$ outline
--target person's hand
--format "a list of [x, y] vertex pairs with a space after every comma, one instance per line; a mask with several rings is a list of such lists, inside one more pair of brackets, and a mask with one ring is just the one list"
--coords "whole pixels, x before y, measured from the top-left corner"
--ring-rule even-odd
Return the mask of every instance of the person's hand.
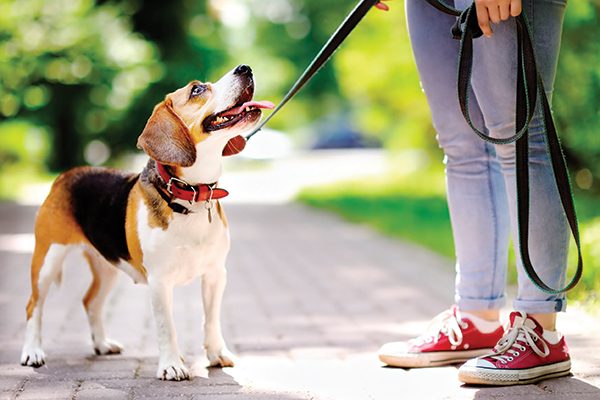
[[475, 0], [478, 22], [483, 34], [487, 37], [491, 37], [493, 33], [489, 22], [497, 23], [501, 21], [508, 20], [511, 16], [514, 17], [518, 16], [522, 10], [522, 0]]
[[388, 0], [381, 0], [376, 4], [373, 6], [381, 10], [385, 11], [389, 11], [389, 6], [383, 2], [386, 1], [390, 1]]

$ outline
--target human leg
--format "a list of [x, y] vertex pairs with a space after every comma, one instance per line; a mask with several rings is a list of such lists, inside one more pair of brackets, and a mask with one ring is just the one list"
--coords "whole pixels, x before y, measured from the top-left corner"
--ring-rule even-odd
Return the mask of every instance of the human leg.
[[[441, 13], [421, 0], [408, 0], [406, 6], [410, 37], [423, 89], [427, 97], [439, 143], [445, 154], [447, 192], [457, 257], [455, 298], [458, 305], [436, 317], [425, 334], [408, 342], [395, 342], [384, 345], [379, 354], [381, 360], [389, 365], [409, 367], [442, 365], [462, 361], [476, 354], [487, 353], [502, 335], [502, 330], [498, 322], [499, 310], [504, 301], [505, 276], [509, 233], [508, 213], [503, 180], [494, 152], [494, 148], [474, 135], [461, 115], [456, 94], [456, 60], [458, 53], [458, 42], [452, 39], [450, 33], [454, 18]], [[481, 113], [475, 116], [482, 123]]]
[[[484, 318], [504, 304], [507, 256], [510, 228], [504, 183], [494, 148], [474, 135], [461, 114], [456, 93], [458, 42], [451, 37], [450, 30], [455, 19], [440, 12], [424, 2], [412, 0], [406, 3], [409, 32], [420, 79], [431, 110], [433, 124], [437, 132], [437, 138], [445, 154], [447, 194], [456, 252], [456, 302], [460, 309], [480, 314]], [[475, 103], [473, 107], [473, 119], [483, 124], [483, 119]]]
[[[553, 295], [543, 292], [532, 283], [524, 271], [521, 260], [518, 256], [518, 295], [513, 307], [519, 311], [511, 314], [507, 332], [495, 348], [493, 355], [470, 360], [459, 371], [459, 379], [465, 383], [503, 385], [530, 383], [549, 378], [569, 374], [570, 360], [564, 338], [555, 331], [556, 312], [565, 310], [565, 298], [563, 294]], [[554, 180], [554, 176], [546, 148], [543, 119], [539, 107], [535, 112], [529, 129], [530, 219], [529, 235], [531, 260], [541, 278], [552, 287], [563, 287], [565, 279], [567, 250], [568, 246], [568, 229]], [[474, 47], [473, 90], [490, 136], [500, 138], [511, 136], [515, 131], [514, 110], [514, 96], [516, 77], [516, 34], [513, 20], [496, 26], [493, 37], [475, 40]], [[537, 61], [549, 100], [551, 96], [558, 53], [565, 3], [560, 1], [525, 0], [523, 9], [532, 26]], [[501, 166], [507, 188], [512, 229], [518, 255], [518, 234], [515, 170], [515, 144], [494, 146]], [[466, 0], [457, 0], [459, 7], [468, 5]]]

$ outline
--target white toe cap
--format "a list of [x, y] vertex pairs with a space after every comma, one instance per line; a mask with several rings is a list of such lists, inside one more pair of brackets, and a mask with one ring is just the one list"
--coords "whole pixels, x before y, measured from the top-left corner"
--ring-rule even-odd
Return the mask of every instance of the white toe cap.
[[475, 358], [467, 361], [464, 365], [464, 366], [472, 368], [478, 368], [476, 367], [485, 368], [495, 368], [495, 365], [488, 361], [482, 358]]

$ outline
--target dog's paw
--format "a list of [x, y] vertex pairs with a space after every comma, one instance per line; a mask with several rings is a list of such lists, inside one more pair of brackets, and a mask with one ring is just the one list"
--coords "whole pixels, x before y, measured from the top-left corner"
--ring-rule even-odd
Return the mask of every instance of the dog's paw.
[[183, 363], [184, 362], [179, 361], [180, 362], [164, 363], [160, 363], [157, 373], [157, 378], [164, 380], [178, 381], [190, 379], [189, 371]]
[[43, 350], [39, 347], [25, 347], [22, 352], [21, 359], [21, 365], [35, 367], [35, 368], [40, 367], [45, 364], [45, 354]]
[[207, 349], [207, 357], [209, 361], [209, 367], [233, 367], [235, 364], [235, 356], [225, 347], [224, 347], [218, 351], [211, 351]]
[[119, 354], [123, 351], [123, 346], [119, 343], [115, 341], [109, 339], [105, 339], [94, 344], [94, 350], [97, 355], [106, 355]]

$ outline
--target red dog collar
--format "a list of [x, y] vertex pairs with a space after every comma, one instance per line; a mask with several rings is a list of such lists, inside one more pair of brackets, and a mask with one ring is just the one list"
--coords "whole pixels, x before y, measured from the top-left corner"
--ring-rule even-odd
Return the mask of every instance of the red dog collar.
[[224, 189], [214, 187], [217, 183], [209, 184], [205, 184], [191, 185], [183, 180], [171, 175], [167, 170], [163, 164], [156, 162], [157, 169], [160, 176], [166, 185], [166, 191], [174, 197], [178, 199], [185, 200], [191, 202], [207, 201], [219, 199], [226, 197], [229, 193]]

